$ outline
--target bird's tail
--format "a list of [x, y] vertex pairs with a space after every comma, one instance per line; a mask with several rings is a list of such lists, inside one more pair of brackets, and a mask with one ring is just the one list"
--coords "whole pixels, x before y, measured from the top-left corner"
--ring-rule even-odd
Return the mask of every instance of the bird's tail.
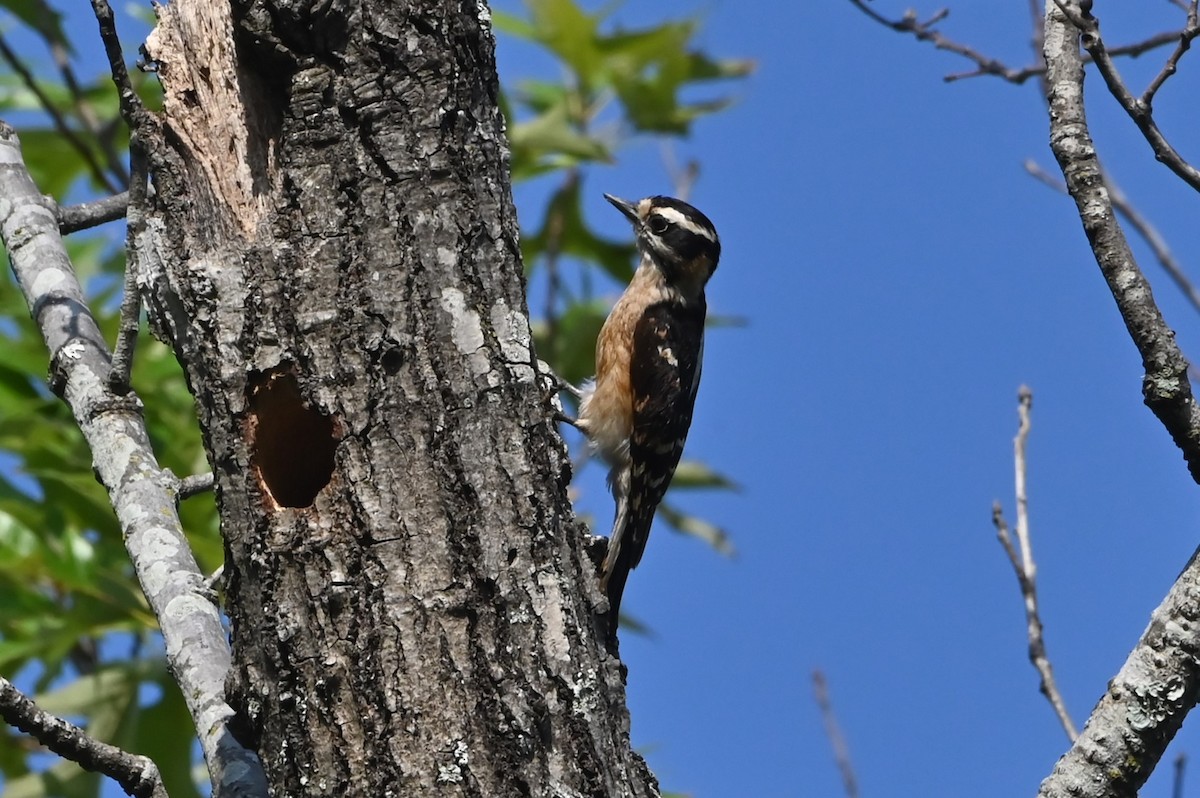
[[629, 573], [638, 564], [644, 551], [653, 519], [653, 512], [646, 514], [632, 508], [622, 495], [618, 500], [617, 512], [606, 555], [601, 567], [601, 588], [606, 593], [609, 605], [608, 620], [608, 629], [610, 640], [615, 641], [621, 601]]

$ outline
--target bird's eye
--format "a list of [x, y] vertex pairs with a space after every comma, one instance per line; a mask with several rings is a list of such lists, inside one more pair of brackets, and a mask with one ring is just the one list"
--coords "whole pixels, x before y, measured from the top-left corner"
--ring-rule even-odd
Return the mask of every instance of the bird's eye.
[[663, 217], [658, 215], [654, 215], [649, 219], [648, 224], [650, 230], [656, 234], [662, 234], [666, 232], [670, 225], [669, 221]]

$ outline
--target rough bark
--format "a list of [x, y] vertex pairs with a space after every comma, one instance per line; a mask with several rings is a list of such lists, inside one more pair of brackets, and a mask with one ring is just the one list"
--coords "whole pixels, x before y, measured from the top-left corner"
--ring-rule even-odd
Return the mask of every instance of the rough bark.
[[528, 326], [487, 8], [473, 3], [364, 1], [311, 4], [238, 0], [230, 4], [177, 1], [159, 8], [160, 26], [147, 44], [164, 84], [164, 149], [152, 154], [156, 206], [148, 218], [142, 260], [153, 326], [175, 346], [191, 383], [214, 473], [227, 555], [227, 598], [235, 658], [228, 699], [240, 713], [240, 735], [258, 749], [275, 795], [654, 795], [657, 784], [629, 743], [622, 668], [603, 648], [595, 573], [566, 496], [569, 462], [543, 398]]
[[219, 616], [183, 532], [175, 506], [172, 478], [158, 466], [142, 415], [142, 404], [133, 392], [115, 394], [110, 385], [111, 355], [88, 306], [58, 231], [57, 216], [35, 186], [22, 159], [15, 130], [0, 121], [0, 233], [17, 281], [51, 355], [51, 387], [66, 401], [92, 453], [94, 473], [107, 490], [139, 583], [160, 625], [169, 666], [191, 714], [214, 785], [215, 797], [264, 795], [265, 785], [255, 756], [233, 738], [226, 725], [233, 712], [224, 699], [222, 684], [229, 670], [230, 653]]
[[[1147, 780], [1200, 695], [1200, 556], [1194, 555], [1151, 618], [1149, 626], [1097, 704], [1078, 738], [1040, 787], [1039, 798], [1133, 798]], [[1132, 339], [1143, 358], [1145, 400], [1183, 452], [1194, 479], [1200, 480], [1200, 413], [1188, 383], [1186, 363], [1119, 226], [1088, 125], [1084, 105], [1084, 71], [1079, 49], [1079, 32], [1055, 0], [1046, 0], [1044, 47], [1046, 60], [1051, 146], [1076, 204], [1085, 233]], [[1078, 16], [1079, 8], [1072, 4], [1071, 13]]]

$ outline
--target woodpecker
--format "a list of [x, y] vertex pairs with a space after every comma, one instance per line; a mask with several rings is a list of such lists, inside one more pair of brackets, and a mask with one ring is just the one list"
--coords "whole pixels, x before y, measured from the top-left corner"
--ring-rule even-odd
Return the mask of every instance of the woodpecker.
[[609, 600], [609, 634], [614, 640], [620, 604], [629, 571], [638, 564], [644, 552], [655, 512], [670, 484], [685, 445], [701, 374], [706, 309], [705, 286], [717, 267], [721, 245], [712, 222], [700, 211], [679, 199], [655, 195], [634, 203], [605, 193], [605, 198], [633, 224], [640, 261], [630, 284], [613, 307], [597, 338], [595, 378], [581, 389], [579, 418], [574, 422], [610, 467], [608, 480], [616, 505], [614, 524], [600, 574], [601, 586]]

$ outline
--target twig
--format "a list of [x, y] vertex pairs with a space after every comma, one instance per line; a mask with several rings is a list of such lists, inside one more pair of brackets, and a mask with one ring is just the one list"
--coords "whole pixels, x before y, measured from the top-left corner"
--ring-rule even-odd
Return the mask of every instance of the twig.
[[1175, 758], [1174, 767], [1172, 793], [1172, 798], [1183, 798], [1183, 784], [1187, 761], [1187, 754], [1181, 753]]
[[1040, 691], [1048, 700], [1069, 739], [1073, 741], [1078, 733], [1058, 689], [1045, 645], [1036, 586], [1037, 567], [1033, 555], [1029, 525], [1026, 483], [1027, 467], [1026, 447], [1031, 424], [1032, 392], [1027, 386], [1021, 386], [1018, 393], [1019, 428], [1014, 441], [1015, 494], [1017, 513], [1015, 533], [1017, 542], [1014, 547], [999, 501], [993, 505], [993, 522], [998, 538], [1012, 565], [1022, 594], [1027, 624], [1028, 658], [1040, 676]]
[[214, 486], [214, 476], [212, 472], [203, 474], [191, 475], [180, 480], [176, 493], [179, 499], [182, 500], [190, 498], [201, 493], [207, 492], [212, 490]]
[[31, 91], [50, 118], [56, 130], [81, 156], [95, 180], [110, 193], [116, 193], [119, 189], [104, 169], [89, 146], [68, 123], [66, 119], [47, 94], [43, 90], [33, 74], [10, 46], [6, 38], [0, 33], [0, 55], [21, 78], [26, 87]]
[[[1176, 260], [1165, 239], [1153, 224], [1144, 217], [1120, 187], [1106, 172], [1105, 179], [1110, 199], [1115, 209], [1138, 233], [1151, 249], [1156, 259], [1194, 309], [1200, 312], [1200, 291], [1190, 281], [1180, 263]], [[1030, 159], [1025, 161], [1024, 167], [1031, 176], [1055, 190], [1067, 195], [1067, 187], [1061, 180], [1049, 174]]]
[[686, 201], [689, 197], [700, 173], [700, 163], [694, 159], [690, 159], [681, 167], [678, 163], [674, 148], [669, 140], [662, 143], [662, 153], [663, 161], [672, 185], [673, 196]]
[[129, 199], [127, 211], [126, 256], [123, 285], [123, 296], [120, 309], [118, 333], [110, 371], [108, 377], [110, 389], [119, 395], [128, 392], [133, 356], [140, 326], [141, 298], [138, 282], [139, 266], [138, 261], [139, 243], [144, 227], [144, 209], [146, 204], [147, 182], [147, 155], [139, 134], [135, 131], [131, 136], [130, 149], [130, 180]]
[[99, 200], [58, 208], [59, 232], [64, 235], [87, 229], [125, 217], [129, 199], [128, 191]]
[[0, 233], [21, 290], [51, 354], [55, 391], [65, 399], [94, 456], [93, 463], [98, 478], [107, 490], [142, 589], [160, 624], [168, 663], [191, 713], [214, 785], [214, 795], [266, 796], [265, 778], [256, 756], [233, 738], [226, 725], [234, 713], [224, 699], [225, 679], [232, 663], [228, 641], [217, 612], [203, 592], [203, 579], [174, 510], [174, 497], [154, 455], [136, 395], [115, 396], [107, 389], [110, 354], [88, 307], [59, 234], [56, 217], [46, 205], [23, 163], [16, 131], [0, 121], [0, 195], [7, 201], [0, 208]]
[[[1193, 620], [1200, 615], [1200, 550], [1185, 567], [1119, 672], [1114, 676], [1078, 738], [1039, 789], [1041, 798], [1137, 795], [1200, 694], [1200, 632]], [[1092, 249], [1145, 365], [1143, 389], [1145, 400], [1183, 452], [1194, 479], [1200, 480], [1200, 414], [1187, 379], [1187, 364], [1162, 316], [1123, 236], [1103, 184], [1103, 174], [1088, 130], [1083, 104], [1083, 70], [1078, 33], [1054, 0], [1047, 3], [1045, 40], [1050, 106], [1050, 143], [1079, 212]]]
[[[996, 59], [991, 58], [970, 47], [949, 38], [932, 27], [949, 15], [948, 9], [942, 9], [924, 22], [919, 21], [914, 10], [910, 9], [902, 18], [895, 20], [883, 16], [868, 6], [865, 0], [849, 0], [852, 4], [875, 21], [897, 32], [911, 34], [919, 41], [929, 42], [939, 49], [954, 53], [974, 63], [976, 68], [968, 72], [952, 73], [945, 76], [943, 81], [950, 82], [988, 75], [998, 77], [1008, 82], [1020, 85], [1033, 77], [1044, 77], [1045, 67], [1041, 60], [1035, 65], [1018, 69], [1011, 67]], [[1160, 33], [1137, 42], [1112, 48], [1108, 51], [1111, 56], [1123, 56], [1136, 57], [1149, 51], [1179, 41], [1180, 32], [1174, 30]]]
[[[223, 582], [225, 574], [225, 566], [222, 562], [205, 581], [205, 588], [210, 591], [215, 591]], [[217, 599], [214, 595], [214, 601]]]
[[158, 128], [153, 116], [145, 107], [133, 87], [129, 76], [115, 24], [115, 17], [107, 0], [90, 0], [98, 23], [101, 37], [109, 62], [111, 74], [118, 93], [122, 116], [135, 134], [140, 133], [146, 137], [145, 143], [149, 146], [151, 132]]
[[1187, 21], [1184, 29], [1179, 35], [1179, 43], [1160, 71], [1151, 82], [1140, 98], [1140, 103], [1148, 109], [1152, 106], [1154, 96], [1168, 78], [1176, 73], [1179, 60], [1190, 47], [1192, 41], [1200, 32], [1200, 22], [1198, 16], [1197, 0], [1192, 0], [1187, 12]]
[[850, 758], [848, 746], [838, 723], [830, 698], [826, 679], [822, 671], [817, 669], [812, 672], [814, 695], [822, 716], [827, 738], [830, 742], [838, 769], [841, 775], [846, 798], [856, 798], [859, 794], [855, 772]]
[[166, 798], [167, 794], [157, 767], [150, 758], [130, 753], [98, 740], [76, 725], [45, 712], [6, 679], [0, 675], [0, 716], [9, 724], [32, 736], [48, 749], [90, 771], [102, 774], [118, 782], [127, 794], [139, 798]]
[[1041, 97], [1045, 100], [1046, 90], [1045, 64], [1043, 51], [1044, 45], [1043, 11], [1041, 7], [1041, 0], [1028, 0], [1031, 25], [1031, 47], [1034, 57], [1034, 66], [1039, 70], [1038, 77]]
[[[1090, 54], [1109, 91], [1134, 122], [1152, 148], [1156, 158], [1194, 189], [1200, 191], [1200, 171], [1187, 162], [1167, 140], [1155, 123], [1149, 101], [1153, 95], [1149, 88], [1142, 98], [1135, 98], [1122, 79], [1101, 37], [1098, 20], [1087, 10], [1075, 3], [1069, 6], [1062, 0], [1052, 0], [1063, 14], [1080, 32], [1082, 45]], [[1160, 74], [1151, 84], [1151, 89], [1156, 90], [1166, 78], [1168, 71], [1173, 72], [1179, 56], [1190, 46], [1190, 42], [1200, 31], [1200, 26], [1194, 25], [1195, 17], [1189, 11], [1189, 26], [1177, 35], [1180, 45]]]
[[119, 394], [128, 390], [133, 351], [136, 343], [141, 307], [138, 285], [138, 246], [144, 226], [143, 215], [147, 192], [148, 161], [158, 142], [160, 132], [157, 120], [144, 106], [133, 87], [125, 64], [112, 10], [107, 0], [92, 0], [92, 5], [109, 61], [112, 78], [118, 92], [122, 116], [130, 127], [130, 179], [124, 291], [121, 309], [119, 334], [112, 369], [109, 374], [110, 387]]

